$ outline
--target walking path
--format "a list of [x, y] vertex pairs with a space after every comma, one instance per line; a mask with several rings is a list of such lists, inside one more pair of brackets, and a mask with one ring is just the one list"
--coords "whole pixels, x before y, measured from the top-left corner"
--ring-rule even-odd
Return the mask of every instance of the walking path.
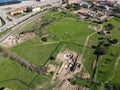
[[[85, 41], [84, 45], [80, 59], [81, 62], [85, 53], [86, 47], [88, 44], [89, 39], [95, 34], [98, 32], [95, 32], [93, 33], [88, 36], [87, 37]], [[85, 67], [83, 65], [83, 69], [86, 71]]]
[[[81, 62], [85, 53], [86, 48], [88, 44], [89, 39], [98, 32], [95, 32], [93, 33], [88, 36], [87, 37], [85, 41], [84, 45], [80, 59]], [[104, 26], [100, 25], [100, 29], [97, 31], [101, 31], [103, 27]], [[86, 71], [85, 67], [83, 65], [83, 69]]]
[[38, 45], [46, 45], [58, 43], [61, 41], [55, 41], [53, 42], [48, 42], [40, 44], [35, 44], [35, 46]]
[[[86, 39], [83, 46], [84, 46], [82, 52], [80, 59], [80, 62], [82, 60], [85, 53], [86, 47], [88, 44], [90, 38], [98, 32], [95, 32], [86, 37]], [[60, 85], [65, 79], [61, 81], [56, 85], [57, 86], [53, 89], [57, 89]], [[82, 63], [81, 67], [86, 71], [84, 66], [83, 65]], [[102, 30], [102, 25], [101, 25], [99, 30], [98, 31]], [[52, 80], [56, 77], [54, 76]]]

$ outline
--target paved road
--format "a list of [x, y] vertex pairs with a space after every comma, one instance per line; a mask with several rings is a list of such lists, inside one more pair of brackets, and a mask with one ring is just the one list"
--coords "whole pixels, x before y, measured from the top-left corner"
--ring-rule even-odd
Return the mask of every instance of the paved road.
[[[27, 18], [34, 14], [36, 13], [34, 12], [32, 12], [27, 15], [24, 16], [18, 19], [19, 18], [16, 18], [12, 17], [8, 14], [9, 10], [4, 10], [9, 7], [10, 8], [16, 8], [28, 6], [43, 6], [49, 4], [53, 6], [54, 5], [60, 1], [58, 0], [48, 0], [44, 2], [32, 1], [23, 1], [23, 2], [19, 4], [15, 4], [11, 5], [0, 6], [0, 15], [6, 23], [4, 26], [0, 27], [0, 31], [6, 30], [6, 29], [11, 27], [17, 24]], [[7, 18], [8, 17], [10, 18], [14, 21], [9, 21]]]
[[[46, 10], [46, 11], [41, 12], [36, 15], [35, 15], [32, 17], [31, 17], [23, 22], [19, 24], [13, 28], [12, 29], [12, 30], [0, 39], [0, 43], [1, 43], [8, 37], [18, 30], [20, 30], [20, 28], [24, 27], [26, 24], [35, 19], [38, 17], [39, 17], [49, 11], [50, 10]], [[59, 6], [61, 4], [56, 3], [58, 4], [54, 3], [56, 4], [53, 4], [53, 7], [55, 5]]]
[[4, 41], [4, 40], [15, 32], [19, 30], [20, 30], [20, 28], [24, 27], [26, 24], [38, 17], [39, 17], [45, 13], [49, 11], [48, 9], [47, 11], [45, 11], [41, 12], [36, 15], [32, 17], [31, 17], [25, 21], [19, 24], [13, 28], [12, 29], [12, 30], [3, 37], [0, 39], [0, 43]]

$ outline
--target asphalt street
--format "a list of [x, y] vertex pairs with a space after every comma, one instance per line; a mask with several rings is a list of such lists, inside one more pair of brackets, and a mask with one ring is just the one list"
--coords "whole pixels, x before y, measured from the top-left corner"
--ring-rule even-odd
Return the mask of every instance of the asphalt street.
[[[15, 32], [19, 30], [21, 30], [19, 29], [25, 26], [25, 25], [38, 17], [39, 17], [49, 11], [50, 10], [46, 10], [46, 11], [41, 12], [29, 18], [27, 16], [28, 19], [24, 21], [17, 25], [13, 28], [12, 29], [11, 31], [1, 38], [0, 39], [0, 43], [4, 41], [4, 40]], [[57, 5], [61, 5], [58, 3], [54, 3], [53, 6], [55, 5], [59, 6]]]
[[[43, 6], [49, 4], [53, 6], [54, 5], [60, 1], [58, 0], [46, 0], [45, 2], [31, 1], [33, 0], [29, 1], [24, 1], [19, 4], [15, 4], [11, 5], [0, 6], [0, 15], [6, 23], [4, 26], [0, 27], [0, 31], [2, 31], [6, 30], [6, 29], [11, 27], [26, 19], [32, 15], [36, 14], [34, 13], [36, 12], [32, 12], [27, 15], [24, 16], [18, 19], [19, 18], [15, 18], [11, 16], [7, 13], [10, 11], [5, 9], [9, 7], [10, 8], [14, 8], [12, 9], [16, 8], [28, 6]], [[12, 21], [10, 21], [6, 18], [8, 17], [12, 19]]]

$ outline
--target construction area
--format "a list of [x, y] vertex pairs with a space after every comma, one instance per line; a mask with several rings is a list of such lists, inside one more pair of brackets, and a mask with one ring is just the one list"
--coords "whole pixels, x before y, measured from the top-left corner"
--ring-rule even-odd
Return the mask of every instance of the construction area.
[[85, 88], [85, 89], [83, 88], [85, 87], [79, 87], [76, 85], [71, 84], [68, 80], [69, 79], [74, 77], [75, 75], [76, 74], [82, 70], [83, 66], [80, 60], [80, 56], [77, 52], [67, 49], [66, 49], [63, 51], [58, 53], [57, 58], [56, 56], [56, 60], [60, 60], [58, 61], [62, 62], [62, 65], [57, 67], [52, 66], [54, 65], [51, 66], [51, 64], [47, 66], [51, 67], [49, 66], [53, 67], [53, 69], [49, 69], [50, 71], [48, 72], [52, 71], [54, 72], [53, 79], [52, 77], [52, 82], [54, 82], [57, 78], [59, 82], [54, 89], [55, 90], [88, 90], [90, 90]]
[[80, 71], [81, 68], [82, 70], [80, 59], [79, 61], [79, 56], [76, 52], [69, 50], [65, 50], [64, 52], [60, 52], [57, 56], [58, 61], [59, 60], [61, 60], [61, 62], [63, 62], [61, 67], [57, 73], [57, 77], [61, 80], [68, 79], [74, 75], [76, 73]]
[[6, 48], [12, 47], [21, 43], [27, 40], [34, 38], [36, 35], [33, 33], [18, 33], [20, 34], [15, 34], [10, 36], [7, 38], [1, 43], [0, 44], [2, 47], [8, 47]]
[[80, 19], [84, 19], [82, 20], [87, 19], [91, 20], [89, 21], [94, 21], [98, 22], [107, 20], [109, 17], [109, 16], [102, 12], [98, 10], [99, 11], [95, 11], [88, 9], [81, 9], [75, 13], [78, 14]]

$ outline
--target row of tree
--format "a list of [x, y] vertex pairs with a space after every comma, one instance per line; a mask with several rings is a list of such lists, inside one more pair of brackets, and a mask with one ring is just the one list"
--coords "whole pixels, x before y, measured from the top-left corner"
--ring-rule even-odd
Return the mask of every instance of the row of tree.
[[41, 67], [28, 63], [25, 59], [21, 58], [15, 54], [8, 50], [2, 47], [0, 47], [0, 51], [4, 57], [7, 57], [11, 59], [12, 60], [16, 61], [17, 62], [27, 69], [31, 71], [33, 71], [39, 73], [46, 73], [47, 69], [46, 67]]
[[111, 45], [119, 43], [118, 42], [118, 40], [114, 38], [111, 38], [111, 34], [110, 36], [111, 32], [111, 30], [115, 29], [113, 28], [115, 27], [111, 24], [108, 24], [104, 26], [104, 30], [98, 32], [98, 34], [99, 34], [103, 37], [98, 38], [99, 41], [97, 45], [92, 45], [92, 47], [94, 50], [95, 48], [94, 53], [96, 56], [96, 61], [94, 69], [93, 78], [95, 81], [96, 79], [96, 73], [97, 71], [99, 58], [107, 53], [106, 50], [110, 48]]
[[81, 8], [80, 5], [81, 4], [75, 3], [71, 4], [68, 4], [64, 7], [67, 9], [75, 10], [79, 10]]

